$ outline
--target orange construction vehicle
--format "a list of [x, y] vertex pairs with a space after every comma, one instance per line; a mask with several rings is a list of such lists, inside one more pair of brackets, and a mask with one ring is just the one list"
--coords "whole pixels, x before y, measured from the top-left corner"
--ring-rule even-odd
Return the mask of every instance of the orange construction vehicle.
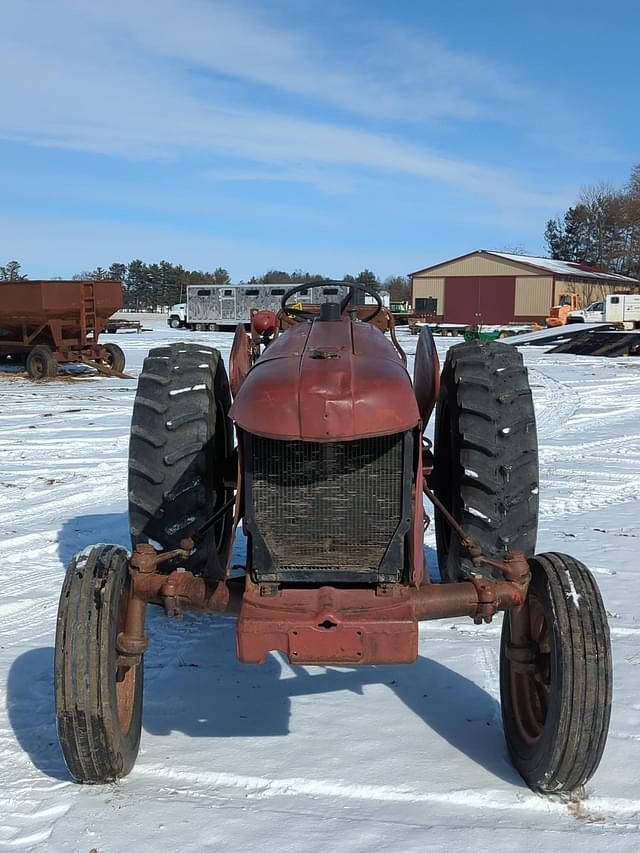
[[581, 308], [581, 299], [577, 293], [560, 294], [559, 303], [553, 306], [549, 309], [549, 315], [545, 320], [546, 326], [550, 328], [565, 325], [567, 321], [567, 317], [570, 312]]

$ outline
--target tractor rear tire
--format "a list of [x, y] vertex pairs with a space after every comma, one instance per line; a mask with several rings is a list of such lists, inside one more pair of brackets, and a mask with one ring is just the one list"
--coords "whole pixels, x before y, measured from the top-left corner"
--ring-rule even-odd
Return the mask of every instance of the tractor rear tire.
[[124, 371], [126, 361], [124, 353], [120, 346], [114, 343], [108, 343], [103, 346], [106, 353], [102, 360], [102, 363], [116, 372], [121, 373]]
[[[180, 547], [180, 541], [196, 530], [233, 496], [233, 491], [225, 488], [223, 480], [224, 464], [233, 449], [232, 425], [228, 415], [231, 397], [224, 363], [218, 351], [199, 344], [176, 343], [151, 350], [143, 365], [133, 409], [129, 457], [129, 520], [133, 547], [142, 542], [157, 543], [162, 549], [171, 550]], [[229, 509], [207, 533], [190, 557], [171, 560], [163, 564], [163, 570], [170, 571], [179, 566], [213, 581], [224, 578], [232, 525], [232, 509]]]
[[133, 666], [119, 666], [116, 637], [124, 628], [129, 582], [127, 551], [114, 545], [99, 545], [73, 558], [69, 565], [61, 594], [57, 622], [55, 657], [55, 692], [58, 735], [64, 758], [71, 775], [80, 783], [107, 783], [129, 774], [138, 753], [141, 730], [143, 691], [143, 663]]
[[[448, 351], [441, 378], [440, 395], [436, 410], [434, 453], [434, 471], [430, 481], [436, 495], [465, 532], [471, 535], [486, 557], [502, 560], [508, 550], [520, 550], [530, 557], [535, 549], [538, 514], [538, 460], [535, 415], [528, 377], [521, 355], [514, 346], [493, 341], [475, 340], [451, 347]], [[435, 528], [440, 572], [443, 582], [454, 582], [479, 572], [495, 578], [502, 577], [497, 570], [473, 566], [465, 548], [442, 514], [435, 508]]]
[[39, 345], [31, 349], [27, 355], [25, 364], [27, 372], [31, 378], [37, 380], [53, 378], [58, 374], [58, 364], [54, 357], [50, 348], [45, 345]]
[[[532, 577], [525, 611], [505, 613], [502, 632], [500, 678], [503, 723], [508, 749], [514, 765], [531, 788], [542, 793], [569, 794], [580, 789], [591, 777], [597, 768], [605, 746], [610, 716], [612, 692], [612, 663], [607, 617], [597, 585], [587, 568], [577, 560], [562, 554], [550, 553], [536, 556], [529, 561]], [[516, 647], [511, 646], [512, 620], [527, 617], [535, 662], [517, 662]]]

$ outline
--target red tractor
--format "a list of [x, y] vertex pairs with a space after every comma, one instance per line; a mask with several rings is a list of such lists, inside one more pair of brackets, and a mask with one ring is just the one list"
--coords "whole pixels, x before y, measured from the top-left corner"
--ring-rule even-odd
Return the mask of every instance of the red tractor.
[[[579, 561], [559, 553], [534, 554], [538, 508], [538, 463], [534, 410], [526, 370], [516, 348], [499, 342], [472, 341], [449, 348], [442, 374], [430, 330], [425, 326], [418, 340], [412, 385], [391, 316], [375, 291], [365, 289], [375, 303], [355, 306], [357, 286], [337, 281], [334, 300], [315, 307], [294, 302], [300, 286], [285, 294], [279, 314], [260, 310], [253, 317], [250, 333], [238, 327], [230, 358], [230, 386], [219, 351], [196, 344], [173, 344], [150, 351], [140, 376], [131, 428], [128, 492], [133, 555], [118, 545], [98, 545], [73, 558], [62, 589], [56, 639], [56, 701], [59, 738], [70, 773], [80, 782], [105, 783], [128, 774], [136, 760], [141, 730], [146, 607], [155, 603], [173, 617], [187, 610], [237, 614], [237, 648], [240, 661], [260, 664], [271, 651], [281, 651], [292, 664], [353, 665], [411, 663], [418, 655], [418, 621], [467, 615], [479, 624], [503, 610], [500, 685], [505, 736], [513, 763], [534, 791], [563, 794], [578, 789], [595, 773], [606, 741], [611, 703], [611, 657], [606, 613], [592, 575]], [[441, 583], [430, 583], [424, 564], [425, 494], [433, 505]], [[230, 570], [234, 530], [240, 523], [247, 537], [247, 563], [242, 574]], [[435, 407], [434, 448], [423, 433]]]

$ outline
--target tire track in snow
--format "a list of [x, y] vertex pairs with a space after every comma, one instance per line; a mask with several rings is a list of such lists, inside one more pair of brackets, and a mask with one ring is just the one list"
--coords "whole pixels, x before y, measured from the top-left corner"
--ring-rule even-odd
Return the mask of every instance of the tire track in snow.
[[[626, 376], [615, 376], [615, 382], [604, 390], [601, 382], [584, 382], [578, 386], [575, 380], [569, 380], [571, 364], [566, 363], [562, 382], [536, 366], [528, 366], [535, 400], [540, 444], [540, 518], [546, 519], [568, 516], [605, 508], [640, 499], [640, 435], [637, 430], [637, 404]], [[620, 421], [629, 416], [631, 430], [612, 436], [608, 434], [614, 423], [619, 433]], [[599, 472], [597, 477], [591, 476], [594, 469]], [[552, 443], [556, 435], [561, 442]]]
[[[157, 784], [162, 782], [182, 785], [194, 796], [201, 798], [241, 798], [261, 800], [283, 797], [306, 797], [345, 800], [361, 800], [382, 803], [425, 803], [506, 813], [521, 812], [531, 814], [553, 814], [566, 816], [572, 806], [571, 802], [559, 798], [539, 796], [530, 791], [523, 792], [520, 788], [513, 790], [459, 788], [444, 792], [416, 790], [411, 787], [345, 783], [337, 780], [263, 777], [203, 770], [192, 771], [169, 768], [164, 765], [140, 765], [134, 772], [135, 778], [147, 778]], [[640, 799], [594, 797], [580, 801], [580, 817], [601, 819], [605, 816], [630, 819], [640, 816]]]
[[537, 367], [528, 366], [529, 379], [532, 390], [536, 414], [536, 425], [539, 439], [547, 439], [564, 431], [567, 423], [580, 406], [580, 399], [575, 390], [549, 376]]
[[[50, 523], [55, 520], [59, 522], [76, 514], [83, 515], [88, 506], [98, 507], [110, 505], [122, 501], [126, 510], [126, 491], [120, 481], [123, 477], [126, 483], [126, 467], [121, 478], [110, 466], [109, 480], [112, 476], [115, 481], [101, 481], [84, 484], [81, 490], [75, 485], [69, 485], [68, 488], [52, 490], [40, 495], [35, 507], [33, 497], [22, 506], [17, 502], [13, 503], [10, 516], [5, 523], [18, 530], [33, 525], [35, 514], [39, 523]], [[95, 465], [93, 471], [95, 477]]]

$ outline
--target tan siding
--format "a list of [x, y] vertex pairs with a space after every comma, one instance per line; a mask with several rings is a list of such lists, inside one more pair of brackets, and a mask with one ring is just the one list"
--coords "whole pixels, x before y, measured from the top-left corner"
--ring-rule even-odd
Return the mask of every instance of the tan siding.
[[553, 276], [518, 276], [515, 282], [515, 306], [514, 313], [515, 317], [522, 316], [535, 316], [546, 317], [551, 304], [553, 287]]
[[[429, 275], [436, 273], [443, 276], [506, 276], [511, 275], [522, 276], [527, 274], [527, 268], [506, 260], [501, 260], [482, 255], [471, 255], [471, 256], [443, 264], [435, 268], [429, 270]], [[529, 267], [534, 275], [534, 270]]]
[[429, 297], [438, 299], [437, 308], [437, 313], [440, 315], [444, 314], [444, 288], [445, 278], [423, 277], [413, 277], [413, 308], [415, 311], [415, 298], [427, 298]]
[[590, 303], [602, 299], [608, 294], [619, 292], [626, 292], [630, 289], [624, 286], [621, 288], [619, 284], [602, 281], [594, 280], [590, 282], [569, 280], [556, 280], [554, 298], [556, 305], [559, 299], [561, 293], [575, 293], [579, 294], [585, 307]]

